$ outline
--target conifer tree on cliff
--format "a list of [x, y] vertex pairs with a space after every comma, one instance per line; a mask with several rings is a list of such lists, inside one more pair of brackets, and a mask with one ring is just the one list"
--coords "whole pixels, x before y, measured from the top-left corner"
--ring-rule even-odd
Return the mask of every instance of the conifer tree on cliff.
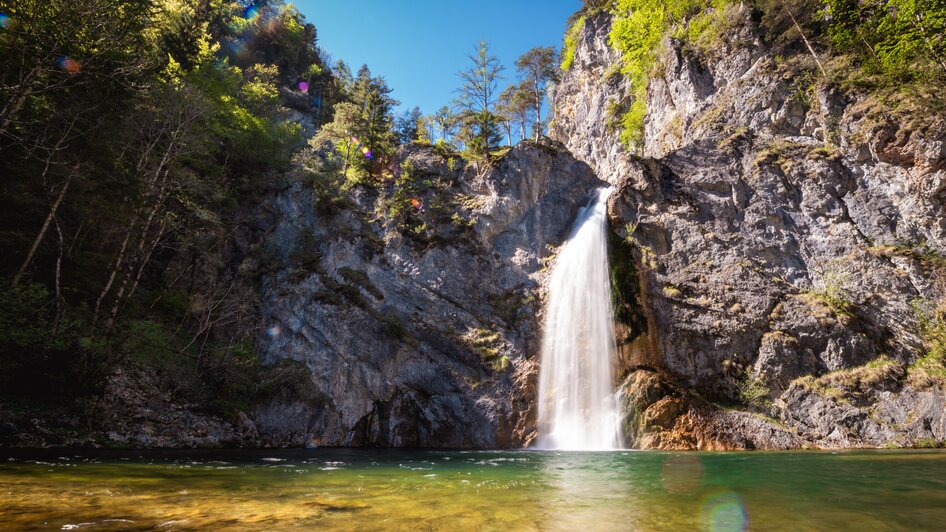
[[548, 84], [558, 80], [558, 67], [559, 61], [558, 54], [554, 47], [537, 47], [527, 51], [516, 60], [516, 69], [523, 78], [522, 89], [528, 93], [533, 106], [536, 118], [534, 125], [536, 141], [544, 132], [544, 125], [541, 118], [541, 110]]
[[399, 103], [390, 96], [392, 91], [382, 76], [372, 76], [367, 65], [362, 65], [355, 78], [352, 91], [352, 100], [361, 110], [361, 122], [363, 130], [352, 132], [370, 152], [370, 156], [356, 158], [356, 166], [366, 171], [369, 176], [374, 176], [393, 152], [395, 144], [393, 108]]
[[489, 53], [488, 42], [480, 42], [475, 53], [469, 56], [472, 65], [458, 74], [463, 81], [457, 102], [461, 120], [470, 133], [467, 149], [476, 157], [490, 160], [490, 149], [496, 146], [501, 139], [500, 123], [501, 119], [495, 112], [497, 84], [504, 69], [496, 57]]

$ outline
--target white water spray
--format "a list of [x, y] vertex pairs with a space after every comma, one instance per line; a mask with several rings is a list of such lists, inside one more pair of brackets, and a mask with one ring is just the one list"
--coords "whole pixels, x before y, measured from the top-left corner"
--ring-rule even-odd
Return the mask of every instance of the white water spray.
[[598, 189], [592, 201], [579, 212], [568, 239], [559, 253], [550, 279], [542, 345], [539, 385], [538, 426], [539, 435], [538, 446], [542, 448], [572, 450], [604, 450], [620, 448], [619, 409], [617, 398], [613, 391], [612, 361], [616, 348], [608, 266], [607, 227], [607, 199], [613, 188]]

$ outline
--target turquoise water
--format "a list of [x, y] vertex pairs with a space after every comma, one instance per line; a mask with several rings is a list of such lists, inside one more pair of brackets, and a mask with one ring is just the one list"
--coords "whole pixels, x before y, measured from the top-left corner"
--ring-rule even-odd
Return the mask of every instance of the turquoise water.
[[672, 453], [624, 451], [589, 453], [516, 451], [498, 452], [319, 450], [306, 451], [249, 451], [106, 453], [80, 455], [67, 451], [7, 455], [0, 464], [0, 529], [34, 530], [270, 530], [274, 529], [365, 530], [809, 530], [943, 530], [946, 526], [946, 453], [938, 451], [811, 452], [786, 453]]

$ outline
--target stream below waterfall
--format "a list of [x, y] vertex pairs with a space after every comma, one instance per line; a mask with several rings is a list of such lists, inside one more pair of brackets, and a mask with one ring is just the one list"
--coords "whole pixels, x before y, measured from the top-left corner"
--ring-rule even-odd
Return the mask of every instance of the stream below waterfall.
[[286, 529], [337, 530], [507, 530], [934, 530], [946, 523], [946, 453], [937, 451], [772, 452], [728, 453], [489, 451], [417, 451], [320, 449], [302, 450], [133, 452], [7, 451], [0, 465], [0, 529], [23, 530], [282, 530]]

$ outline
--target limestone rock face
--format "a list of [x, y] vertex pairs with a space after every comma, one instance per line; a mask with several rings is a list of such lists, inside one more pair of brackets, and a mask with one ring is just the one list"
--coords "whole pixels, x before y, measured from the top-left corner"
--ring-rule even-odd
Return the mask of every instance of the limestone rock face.
[[[922, 110], [893, 114], [869, 94], [845, 92], [829, 83], [798, 82], [810, 67], [805, 56], [777, 58], [764, 42], [747, 9], [742, 9], [738, 28], [711, 54], [701, 54], [676, 41], [666, 40], [658, 77], [649, 81], [643, 142], [635, 152], [620, 144], [612, 110], [633, 92], [617, 68], [618, 54], [609, 47], [610, 14], [588, 15], [572, 66], [555, 88], [552, 136], [618, 189], [609, 204], [613, 227], [631, 246], [641, 289], [638, 303], [647, 317], [648, 354], [625, 367], [625, 391], [634, 388], [631, 377], [638, 366], [647, 366], [684, 389], [645, 397], [636, 419], [656, 420], [653, 424], [630, 422], [629, 438], [644, 446], [676, 448], [725, 446], [752, 447], [911, 445], [922, 439], [944, 440], [942, 423], [946, 394], [940, 382], [918, 389], [906, 370], [926, 351], [919, 336], [916, 303], [943, 300], [942, 256], [946, 251], [946, 125], [941, 116], [923, 116]], [[879, 394], [848, 387], [835, 394], [798, 379], [866, 368], [876, 374], [887, 360], [903, 370]], [[732, 421], [733, 412], [712, 407], [714, 403], [738, 405], [782, 423]], [[699, 433], [722, 422], [711, 443], [700, 444]], [[765, 438], [760, 423], [779, 429]], [[684, 400], [669, 409], [668, 396]]]
[[[356, 189], [345, 208], [330, 212], [319, 208], [313, 189], [297, 181], [276, 198], [268, 240], [276, 266], [262, 281], [262, 327], [269, 333], [260, 340], [265, 363], [274, 367], [304, 366], [303, 377], [259, 405], [253, 415], [262, 439], [275, 444], [479, 448], [522, 446], [534, 433], [533, 391], [538, 347], [537, 324], [544, 258], [565, 239], [574, 216], [600, 182], [587, 165], [572, 158], [560, 144], [521, 143], [487, 171], [463, 170], [429, 148], [409, 147], [400, 155], [416, 178], [433, 184], [420, 196], [422, 229], [398, 226], [385, 206], [394, 189], [375, 195]], [[445, 217], [442, 205], [450, 205], [455, 217]]]

